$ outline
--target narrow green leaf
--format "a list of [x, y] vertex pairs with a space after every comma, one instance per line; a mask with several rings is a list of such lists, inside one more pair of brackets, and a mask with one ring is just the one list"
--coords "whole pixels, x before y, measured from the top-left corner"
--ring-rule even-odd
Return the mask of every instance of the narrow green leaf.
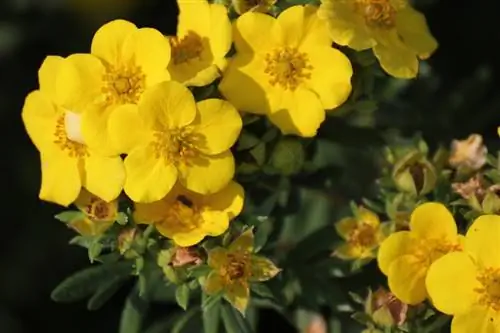
[[177, 320], [172, 329], [169, 333], [179, 333], [183, 332], [183, 331], [194, 318], [195, 320], [195, 316], [199, 314], [200, 310], [198, 306], [186, 312]]
[[182, 284], [176, 288], [175, 298], [177, 303], [182, 309], [186, 310], [188, 306], [190, 290], [188, 285], [186, 284]]
[[[202, 315], [203, 323], [204, 333], [219, 333], [221, 309], [220, 296], [216, 301], [209, 307], [203, 307], [203, 311]], [[209, 296], [202, 292], [202, 304], [206, 304], [207, 299]]]
[[104, 264], [82, 270], [65, 279], [55, 288], [51, 294], [51, 297], [54, 301], [62, 303], [68, 303], [85, 299], [97, 290], [101, 284], [105, 283], [115, 276], [126, 276], [132, 273], [132, 265], [128, 262], [116, 262], [118, 263]]
[[150, 325], [144, 333], [162, 333], [171, 332], [172, 328], [176, 322], [183, 314], [184, 313], [176, 313], [174, 314], [166, 317]]
[[119, 329], [119, 333], [142, 333], [142, 326], [144, 318], [148, 310], [149, 306], [146, 300], [145, 300], [139, 296], [137, 288], [135, 288], [129, 295], [125, 302], [125, 304], [121, 316]]
[[233, 306], [226, 302], [221, 305], [222, 319], [223, 323], [227, 333], [253, 333], [251, 326], [248, 322]]
[[250, 153], [254, 159], [256, 163], [260, 166], [264, 165], [266, 158], [266, 146], [264, 143], [260, 143], [258, 144], [250, 150]]
[[262, 298], [273, 299], [274, 299], [274, 295], [270, 288], [263, 283], [262, 282], [260, 283], [253, 283], [251, 286], [251, 291]]
[[257, 225], [256, 230], [254, 234], [254, 250], [256, 253], [260, 251], [266, 244], [268, 240], [270, 234], [272, 230], [272, 224], [270, 219], [264, 219], [264, 221], [260, 222], [258, 226]]
[[120, 276], [116, 276], [108, 281], [107, 283], [101, 285], [97, 290], [93, 296], [88, 300], [87, 305], [87, 310], [94, 311], [100, 309], [106, 302], [110, 300], [113, 295], [118, 291], [125, 281], [126, 281], [127, 277]]
[[204, 292], [203, 295], [205, 295], [202, 300], [202, 310], [205, 312], [209, 311], [212, 307], [216, 306], [220, 301], [223, 295], [222, 293], [218, 293], [214, 295], [206, 295]]
[[67, 223], [71, 223], [75, 221], [84, 217], [85, 217], [85, 214], [83, 212], [79, 211], [64, 211], [54, 216], [56, 219], [62, 222]]
[[243, 132], [242, 132], [239, 138], [236, 146], [236, 150], [239, 151], [246, 150], [252, 148], [258, 144], [260, 143], [260, 139], [256, 136], [249, 132], [245, 131]]

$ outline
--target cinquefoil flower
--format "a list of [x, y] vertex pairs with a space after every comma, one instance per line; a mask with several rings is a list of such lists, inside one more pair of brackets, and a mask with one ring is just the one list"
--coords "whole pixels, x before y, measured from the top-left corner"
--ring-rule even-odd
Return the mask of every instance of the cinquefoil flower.
[[107, 202], [96, 196], [84, 189], [83, 188], [80, 194], [74, 203], [77, 208], [85, 214], [82, 217], [71, 222], [69, 226], [83, 236], [97, 236], [102, 234], [112, 226], [118, 217], [118, 200], [114, 200], [110, 202]]

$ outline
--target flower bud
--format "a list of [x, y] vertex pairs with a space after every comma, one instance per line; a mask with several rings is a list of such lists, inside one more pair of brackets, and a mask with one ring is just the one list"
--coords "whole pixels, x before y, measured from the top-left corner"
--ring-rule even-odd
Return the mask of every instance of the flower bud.
[[395, 164], [393, 171], [392, 176], [396, 185], [401, 191], [410, 193], [416, 195], [424, 195], [430, 192], [434, 189], [437, 179], [437, 173], [434, 166], [425, 158], [421, 152], [417, 151], [413, 151], [408, 154], [402, 159]]
[[302, 145], [299, 140], [294, 139], [286, 138], [277, 143], [272, 154], [270, 161], [271, 165], [281, 173], [284, 175], [292, 175], [298, 173], [302, 169], [304, 162], [305, 158], [305, 154], [304, 149]]
[[375, 293], [370, 292], [366, 301], [365, 308], [366, 313], [371, 316], [374, 322], [378, 325], [384, 327], [401, 326], [406, 320], [409, 306], [398, 299], [390, 292], [380, 287]]
[[138, 253], [133, 249], [133, 245], [137, 235], [137, 229], [133, 228], [129, 228], [124, 230], [119, 234], [118, 239], [118, 249], [121, 255], [123, 255], [125, 258], [130, 259], [134, 258], [138, 256]]

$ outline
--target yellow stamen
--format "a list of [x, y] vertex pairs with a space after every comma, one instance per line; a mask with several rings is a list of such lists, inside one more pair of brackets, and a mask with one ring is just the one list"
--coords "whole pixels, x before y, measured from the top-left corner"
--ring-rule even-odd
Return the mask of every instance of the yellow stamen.
[[188, 31], [186, 35], [182, 37], [175, 36], [169, 37], [169, 41], [172, 49], [172, 62], [176, 65], [186, 63], [192, 60], [201, 58], [201, 54], [203, 50], [203, 42], [201, 37], [196, 33], [192, 31]]
[[156, 131], [154, 134], [154, 139], [151, 144], [155, 153], [156, 159], [163, 158], [167, 164], [173, 163], [189, 165], [198, 154], [197, 147], [200, 147], [202, 143], [202, 137], [194, 133], [193, 132], [191, 127], [184, 127], [182, 128], [174, 129], [167, 131]]
[[391, 0], [355, 0], [355, 8], [357, 12], [363, 16], [367, 25], [374, 28], [389, 29], [395, 27], [396, 9], [391, 3]]
[[477, 278], [477, 280], [481, 283], [481, 287], [474, 289], [479, 295], [479, 300], [480, 304], [487, 306], [496, 311], [500, 311], [500, 268], [486, 268], [481, 271]]
[[129, 103], [136, 104], [138, 101], [145, 88], [145, 77], [140, 67], [134, 65], [130, 65], [125, 67], [108, 67], [106, 73], [103, 77], [105, 84], [102, 90], [106, 97], [106, 101], [111, 104], [125, 104]]
[[348, 238], [348, 242], [354, 246], [365, 248], [374, 248], [377, 244], [377, 236], [376, 238], [377, 230], [373, 226], [365, 223], [363, 223], [360, 225], [349, 234]]
[[442, 239], [422, 239], [416, 247], [415, 255], [419, 259], [423, 266], [430, 266], [433, 262], [450, 252], [462, 250], [462, 246], [457, 243], [452, 243]]
[[71, 140], [68, 137], [66, 129], [66, 123], [65, 118], [66, 120], [65, 114], [61, 114], [57, 120], [54, 135], [55, 136], [54, 143], [59, 146], [62, 151], [66, 151], [70, 157], [81, 158], [88, 156], [88, 153], [85, 145]]
[[227, 264], [221, 267], [221, 271], [220, 274], [227, 283], [233, 282], [237, 280], [247, 281], [251, 274], [250, 263], [250, 253], [229, 253], [227, 256]]
[[198, 207], [196, 207], [190, 199], [182, 195], [177, 197], [174, 203], [170, 207], [166, 215], [164, 223], [170, 227], [176, 229], [180, 232], [188, 232], [197, 228], [201, 223], [201, 215]]
[[85, 207], [85, 211], [93, 220], [100, 221], [108, 221], [114, 218], [112, 209], [111, 204], [106, 202], [98, 197], [92, 197], [89, 204]]
[[309, 64], [309, 60], [306, 53], [299, 52], [296, 48], [288, 47], [284, 47], [275, 50], [267, 54], [265, 58], [266, 64], [265, 73], [270, 76], [270, 84], [274, 86], [278, 85], [287, 90], [294, 90], [305, 81], [311, 78], [310, 71], [314, 68]]

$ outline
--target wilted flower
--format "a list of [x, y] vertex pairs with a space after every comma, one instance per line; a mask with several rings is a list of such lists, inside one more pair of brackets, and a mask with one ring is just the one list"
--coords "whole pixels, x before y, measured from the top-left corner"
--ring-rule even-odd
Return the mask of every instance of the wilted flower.
[[175, 247], [174, 252], [172, 256], [171, 263], [173, 267], [180, 267], [191, 264], [198, 265], [202, 263], [201, 259], [195, 248], [191, 247]]
[[471, 170], [478, 170], [486, 163], [487, 149], [484, 145], [482, 136], [478, 134], [471, 134], [466, 140], [452, 140], [451, 153], [449, 160], [449, 164], [454, 168], [463, 168]]
[[304, 333], [326, 333], [328, 332], [327, 328], [327, 324], [325, 320], [322, 316], [318, 314], [313, 316], [305, 330]]
[[366, 301], [365, 308], [366, 312], [370, 315], [373, 321], [377, 324], [384, 327], [399, 326], [405, 322], [409, 306], [400, 300], [392, 293], [383, 288], [380, 288], [372, 294], [371, 290]]
[[119, 234], [118, 239], [118, 249], [121, 255], [122, 255], [127, 258], [131, 258], [135, 256], [137, 254], [133, 249], [133, 245], [137, 235], [137, 229], [135, 228], [129, 228], [124, 230]]

